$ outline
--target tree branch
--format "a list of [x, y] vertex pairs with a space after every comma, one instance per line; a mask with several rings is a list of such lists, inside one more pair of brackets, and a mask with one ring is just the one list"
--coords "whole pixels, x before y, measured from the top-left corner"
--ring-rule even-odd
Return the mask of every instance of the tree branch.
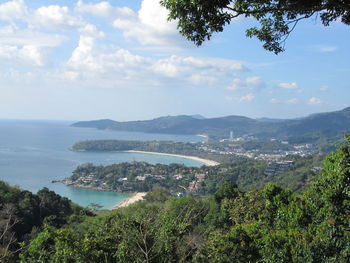
[[[290, 12], [294, 11], [295, 13], [295, 8], [291, 7], [277, 7], [265, 8], [250, 10], [239, 10], [235, 8], [228, 6], [227, 5], [227, 9], [236, 13], [235, 15], [232, 15], [232, 18], [235, 18], [241, 15], [245, 15], [247, 16], [259, 14], [263, 14], [275, 12]], [[324, 5], [317, 8], [316, 7], [308, 9], [304, 9], [303, 12], [315, 12], [325, 10], [328, 8]], [[336, 1], [338, 0], [334, 0]]]
[[350, 4], [348, 3], [344, 3], [343, 1], [339, 0], [333, 0], [334, 4], [334, 5], [338, 6], [343, 9], [347, 11], [348, 12], [350, 12]]

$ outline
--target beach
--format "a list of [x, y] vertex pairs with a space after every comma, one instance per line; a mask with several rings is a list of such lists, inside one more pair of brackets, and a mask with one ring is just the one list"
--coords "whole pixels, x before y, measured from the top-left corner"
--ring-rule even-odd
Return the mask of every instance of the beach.
[[204, 134], [197, 134], [196, 136], [202, 137], [206, 139], [208, 139], [208, 135]]
[[114, 206], [112, 209], [113, 210], [124, 207], [126, 207], [136, 202], [143, 200], [143, 197], [148, 193], [144, 192], [138, 192], [136, 193], [135, 193], [130, 197], [125, 200], [119, 204]]
[[139, 151], [135, 150], [131, 150], [127, 151], [124, 152], [128, 152], [133, 153], [151, 154], [160, 155], [177, 157], [184, 158], [200, 162], [207, 166], [216, 166], [220, 164], [220, 163], [215, 161], [201, 158], [193, 156], [189, 156], [183, 155], [174, 154], [155, 152]]

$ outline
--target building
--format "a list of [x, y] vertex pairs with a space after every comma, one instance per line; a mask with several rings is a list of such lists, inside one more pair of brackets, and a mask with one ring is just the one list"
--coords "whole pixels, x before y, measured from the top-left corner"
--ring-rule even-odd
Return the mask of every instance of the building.
[[279, 162], [273, 162], [268, 164], [264, 172], [264, 173], [266, 176], [275, 174], [288, 170], [293, 163], [293, 161], [283, 161]]

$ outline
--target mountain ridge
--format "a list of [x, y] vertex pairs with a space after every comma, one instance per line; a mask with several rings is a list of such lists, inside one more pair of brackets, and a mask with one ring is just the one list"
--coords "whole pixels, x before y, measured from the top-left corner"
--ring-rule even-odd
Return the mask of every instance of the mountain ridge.
[[293, 136], [308, 136], [316, 134], [334, 136], [350, 131], [350, 106], [341, 110], [330, 112], [312, 114], [305, 117], [294, 119], [275, 119], [265, 118], [255, 119], [243, 116], [233, 115], [211, 118], [200, 118], [194, 117], [199, 115], [192, 115], [164, 116], [149, 120], [144, 120], [121, 122], [107, 119], [77, 122], [71, 125], [77, 127], [83, 127], [121, 131], [128, 131], [152, 133], [179, 134], [207, 134], [213, 138], [227, 138], [232, 130], [234, 136], [240, 136], [250, 134], [259, 137], [274, 137], [287, 138]]

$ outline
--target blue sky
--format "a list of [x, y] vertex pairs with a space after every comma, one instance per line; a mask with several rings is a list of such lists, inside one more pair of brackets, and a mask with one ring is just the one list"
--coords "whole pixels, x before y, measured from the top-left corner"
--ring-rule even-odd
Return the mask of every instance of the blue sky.
[[301, 22], [289, 38], [284, 53], [277, 55], [264, 50], [258, 40], [245, 38], [245, 30], [255, 22], [248, 19], [237, 19], [227, 26], [223, 33], [215, 35], [212, 40], [199, 47], [185, 40], [177, 31], [175, 22], [166, 22], [167, 11], [160, 7], [157, 0], [111, 1], [82, 0], [78, 1], [19, 0], [0, 1], [0, 119], [40, 119], [83, 120], [109, 118], [120, 121], [146, 119], [167, 115], [192, 114], [201, 114], [207, 117], [238, 115], [253, 117], [294, 118], [317, 112], [338, 110], [350, 106], [350, 40], [349, 27], [337, 22], [325, 28], [315, 19]]

